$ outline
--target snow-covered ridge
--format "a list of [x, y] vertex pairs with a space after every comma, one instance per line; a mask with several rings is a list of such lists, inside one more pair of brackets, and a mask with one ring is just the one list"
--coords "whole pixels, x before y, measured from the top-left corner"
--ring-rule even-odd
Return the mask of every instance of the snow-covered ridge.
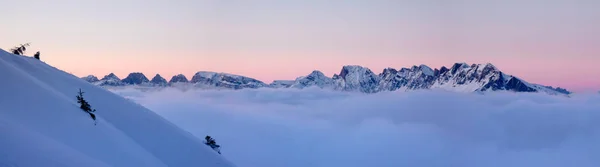
[[[146, 108], [100, 87], [91, 84], [34, 58], [14, 55], [0, 49], [0, 75], [6, 82], [0, 83], [0, 91], [7, 96], [0, 96], [0, 166], [37, 166], [88, 167], [129, 166], [162, 167], [173, 166], [184, 167], [201, 166], [230, 167], [234, 166], [206, 145], [198, 138], [183, 130]], [[89, 115], [79, 108], [75, 96], [79, 89], [84, 91], [84, 97], [96, 111], [96, 125]], [[108, 75], [103, 81], [121, 81], [114, 75]]]
[[211, 87], [222, 88], [233, 89], [254, 88], [258, 88], [268, 86], [261, 81], [251, 78], [243, 76], [225, 73], [220, 73], [204, 71], [200, 71], [195, 74], [190, 81], [190, 82], [194, 84], [198, 87]]
[[[198, 88], [240, 89], [245, 88], [259, 88], [263, 87], [276, 88], [300, 88], [315, 87], [345, 91], [372, 93], [384, 91], [431, 89], [440, 89], [459, 92], [511, 91], [518, 92], [542, 92], [550, 94], [571, 94], [566, 89], [529, 83], [517, 77], [506, 74], [490, 63], [480, 64], [455, 63], [450, 68], [442, 67], [433, 69], [426, 65], [413, 66], [409, 68], [399, 68], [401, 69], [387, 68], [377, 75], [369, 69], [365, 67], [357, 65], [351, 65], [343, 66], [339, 74], [335, 74], [331, 77], [327, 77], [321, 72], [317, 70], [313, 71], [307, 75], [298, 77], [294, 80], [277, 80], [270, 84], [266, 84], [258, 80], [248, 77], [233, 74], [204, 71], [197, 72], [188, 83], [186, 77], [181, 74], [174, 76], [169, 83], [181, 82], [190, 84]], [[85, 79], [89, 80], [90, 76]]]

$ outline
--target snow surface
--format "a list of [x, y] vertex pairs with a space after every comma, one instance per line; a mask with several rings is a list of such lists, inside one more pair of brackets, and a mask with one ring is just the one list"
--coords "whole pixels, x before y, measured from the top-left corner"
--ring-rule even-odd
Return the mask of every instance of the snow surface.
[[434, 71], [429, 67], [425, 65], [420, 65], [419, 67], [423, 73], [424, 74], [430, 76], [434, 76]]
[[[0, 137], [0, 166], [39, 167], [54, 167], [137, 166], [151, 167], [158, 166], [194, 166], [229, 167], [234, 166], [201, 142], [202, 140], [183, 130], [151, 111], [133, 102], [100, 87], [92, 85], [81, 79], [50, 66], [34, 58], [14, 55], [0, 49], [0, 78], [4, 79], [0, 84]], [[97, 126], [88, 114], [79, 109], [75, 96], [80, 87], [85, 93], [84, 97], [96, 111]]]

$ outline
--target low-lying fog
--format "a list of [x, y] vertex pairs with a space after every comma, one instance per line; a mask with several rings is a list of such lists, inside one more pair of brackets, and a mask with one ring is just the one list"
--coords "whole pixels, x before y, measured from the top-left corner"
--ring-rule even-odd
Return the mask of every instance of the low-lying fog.
[[553, 167], [571, 166], [575, 167], [600, 166], [600, 94], [575, 95], [571, 98], [538, 94], [499, 93], [473, 94], [427, 91], [405, 92], [388, 92], [369, 95], [329, 91], [318, 89], [250, 89], [234, 91], [201, 90], [184, 92], [174, 89], [144, 92], [133, 89], [123, 89], [114, 91], [143, 105], [202, 139], [207, 135], [212, 136], [221, 147], [221, 153], [240, 167], [395, 167], [403, 166], [420, 167], [530, 167], [534, 166]]

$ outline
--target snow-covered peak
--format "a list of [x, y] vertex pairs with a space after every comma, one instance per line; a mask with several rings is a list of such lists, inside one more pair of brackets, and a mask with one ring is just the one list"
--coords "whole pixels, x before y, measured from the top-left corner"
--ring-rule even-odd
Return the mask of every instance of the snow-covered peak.
[[429, 67], [425, 65], [420, 65], [419, 68], [423, 73], [423, 74], [431, 76], [434, 76], [434, 71]]
[[182, 74], [178, 74], [178, 75], [173, 76], [169, 82], [170, 83], [185, 83], [189, 82], [189, 81], [186, 76]]
[[386, 68], [385, 68], [380, 75], [396, 75], [398, 72], [399, 71], [393, 68], [388, 68], [390, 67]]
[[[345, 67], [344, 65], [339, 75], [341, 77], [348, 80], [355, 80], [359, 79], [360, 76], [366, 74], [372, 74], [371, 70], [365, 67], [357, 65], [346, 65]], [[348, 76], [349, 73], [352, 76]]]
[[322, 74], [322, 72], [318, 70], [315, 70], [311, 72], [308, 76], [318, 77], [322, 77], [325, 76], [323, 72]]
[[490, 63], [486, 63], [484, 68], [489, 68], [494, 70], [498, 70], [494, 65]]
[[111, 74], [105, 75], [100, 81], [93, 83], [100, 86], [121, 86], [126, 85], [119, 79], [121, 78], [117, 77], [114, 73], [109, 73]]
[[[199, 78], [211, 78], [218, 74], [216, 72], [204, 71], [200, 71], [196, 73], [195, 74], [192, 79], [191, 82], [197, 82], [195, 81]], [[193, 78], [197, 78], [196, 80]]]
[[342, 69], [339, 75], [334, 75], [333, 79], [335, 84], [335, 88], [339, 90], [350, 91], [357, 91], [367, 93], [371, 93], [378, 92], [379, 90], [378, 86], [380, 78], [369, 69], [361, 66], [355, 65], [345, 65]]
[[442, 74], [447, 72], [451, 70], [447, 68], [448, 67], [443, 66], [439, 69], [439, 73]]
[[470, 68], [470, 66], [466, 63], [455, 63], [450, 70], [451, 73], [454, 74], [460, 70], [464, 69], [465, 68]]
[[92, 75], [89, 75], [81, 78], [86, 81], [91, 83], [96, 82], [100, 81], [99, 80], [96, 76]]
[[127, 84], [137, 85], [140, 84], [144, 83], [148, 83], [149, 81], [143, 73], [138, 72], [135, 72], [131, 73], [125, 78], [121, 81]]
[[239, 75], [224, 73], [220, 73], [205, 71], [198, 71], [192, 78], [190, 82], [195, 83], [196, 87], [207, 88], [224, 88], [231, 89], [254, 88], [258, 88], [267, 86], [267, 84], [253, 78], [243, 76]]
[[321, 88], [332, 87], [333, 85], [333, 80], [330, 78], [324, 75], [321, 71], [315, 70], [310, 73], [310, 74], [306, 76], [298, 77], [290, 87], [295, 88], [302, 88], [311, 87], [315, 86]]

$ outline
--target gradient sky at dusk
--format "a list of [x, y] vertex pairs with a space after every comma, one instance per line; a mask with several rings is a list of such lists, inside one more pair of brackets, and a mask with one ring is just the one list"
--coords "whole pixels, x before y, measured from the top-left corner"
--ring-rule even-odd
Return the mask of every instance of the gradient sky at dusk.
[[178, 73], [183, 73], [189, 78], [197, 71], [216, 71], [244, 75], [268, 82], [277, 79], [293, 79], [317, 69], [330, 76], [339, 71], [343, 65], [356, 64], [368, 67], [378, 74], [385, 67], [397, 68], [425, 64], [433, 68], [451, 65], [455, 62], [480, 63], [492, 63], [503, 71], [520, 77], [530, 82], [563, 87], [576, 91], [600, 90], [600, 5], [600, 1], [588, 0], [367, 0], [362, 1], [302, 0], [295, 1], [277, 0], [188, 0], [168, 1], [146, 0], [105, 0], [101, 1], [79, 0], [26, 0], [1, 2], [0, 19], [3, 23], [0, 33], [0, 47], [6, 50], [20, 43], [31, 42], [30, 55], [39, 50], [42, 60], [61, 69], [79, 76], [91, 74], [101, 77], [113, 71], [122, 79], [130, 72], [143, 72], [150, 78], [159, 73], [167, 79]]

